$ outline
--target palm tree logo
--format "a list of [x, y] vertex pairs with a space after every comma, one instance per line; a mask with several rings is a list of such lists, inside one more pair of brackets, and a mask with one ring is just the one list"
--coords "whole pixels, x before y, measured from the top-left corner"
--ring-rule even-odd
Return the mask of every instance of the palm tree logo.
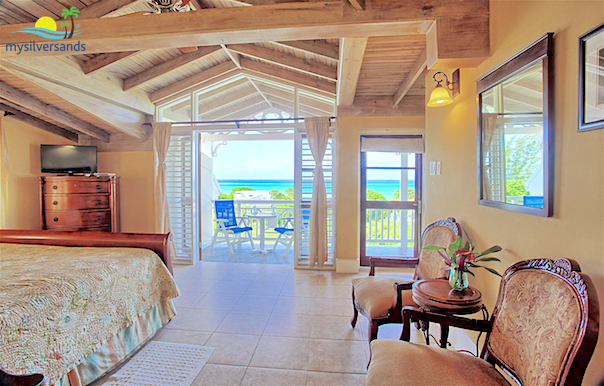
[[[74, 33], [74, 21], [73, 17], [78, 17], [80, 12], [76, 7], [72, 7], [69, 9], [63, 9], [61, 15], [65, 20], [69, 16], [71, 20], [71, 31], [68, 37], [67, 34], [67, 29], [65, 28], [66, 32], [66, 36], [65, 39], [71, 39]], [[66, 27], [66, 22], [65, 22], [60, 25]]]
[[64, 35], [63, 39], [67, 39], [68, 32], [67, 27], [68, 25], [69, 27], [70, 23], [66, 21], [67, 22], [63, 22], [59, 25], [62, 27], [64, 27], [65, 31], [65, 35]]

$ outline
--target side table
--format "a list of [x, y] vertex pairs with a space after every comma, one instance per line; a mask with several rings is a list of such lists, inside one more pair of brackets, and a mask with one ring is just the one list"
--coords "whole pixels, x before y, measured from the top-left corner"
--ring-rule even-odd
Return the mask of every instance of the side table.
[[[482, 297], [481, 292], [471, 286], [462, 291], [453, 291], [447, 279], [429, 279], [415, 282], [412, 287], [412, 297], [422, 310], [451, 315], [460, 315], [471, 314], [483, 310]], [[449, 326], [441, 324], [441, 339], [440, 346], [445, 349], [448, 340]], [[429, 344], [428, 326], [425, 326], [426, 343]]]

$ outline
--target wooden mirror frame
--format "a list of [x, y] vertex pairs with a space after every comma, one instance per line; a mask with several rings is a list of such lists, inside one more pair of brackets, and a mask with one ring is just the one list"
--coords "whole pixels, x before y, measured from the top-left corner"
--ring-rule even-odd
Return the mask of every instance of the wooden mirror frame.
[[[548, 33], [543, 36], [476, 81], [477, 90], [478, 130], [478, 196], [480, 205], [540, 216], [549, 217], [553, 215], [554, 140], [554, 129], [553, 125], [554, 107], [553, 66], [553, 33]], [[515, 204], [485, 199], [483, 180], [483, 137], [482, 94], [486, 91], [515, 75], [542, 62], [543, 78], [543, 154], [542, 162], [543, 168], [543, 208]]]

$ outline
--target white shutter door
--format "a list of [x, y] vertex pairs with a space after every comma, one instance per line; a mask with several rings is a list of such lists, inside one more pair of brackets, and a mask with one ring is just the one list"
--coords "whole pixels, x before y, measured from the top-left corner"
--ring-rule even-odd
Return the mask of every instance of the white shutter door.
[[186, 135], [176, 135], [171, 136], [170, 144], [166, 160], [167, 168], [167, 175], [166, 188], [169, 206], [172, 231], [176, 248], [176, 257], [173, 262], [180, 263], [189, 263], [193, 264], [199, 260], [199, 231], [197, 209], [196, 203], [198, 198], [197, 189], [197, 169], [198, 161], [195, 155], [197, 147], [190, 134]]
[[[309, 228], [310, 208], [312, 196], [315, 163], [308, 143], [304, 129], [296, 129], [295, 146], [295, 170], [294, 177], [295, 199], [295, 248], [294, 264], [296, 268], [309, 268]], [[333, 175], [334, 150], [335, 146], [333, 133], [331, 133], [323, 162], [323, 169], [326, 187], [328, 211], [327, 215], [328, 225], [328, 258], [324, 265], [324, 269], [334, 269], [334, 221], [335, 215]]]

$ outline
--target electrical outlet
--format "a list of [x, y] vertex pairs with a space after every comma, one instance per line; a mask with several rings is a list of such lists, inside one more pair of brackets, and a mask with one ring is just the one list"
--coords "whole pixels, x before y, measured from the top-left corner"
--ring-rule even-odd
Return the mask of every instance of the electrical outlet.
[[431, 161], [430, 164], [430, 175], [435, 175], [436, 173], [436, 163], [435, 161]]

